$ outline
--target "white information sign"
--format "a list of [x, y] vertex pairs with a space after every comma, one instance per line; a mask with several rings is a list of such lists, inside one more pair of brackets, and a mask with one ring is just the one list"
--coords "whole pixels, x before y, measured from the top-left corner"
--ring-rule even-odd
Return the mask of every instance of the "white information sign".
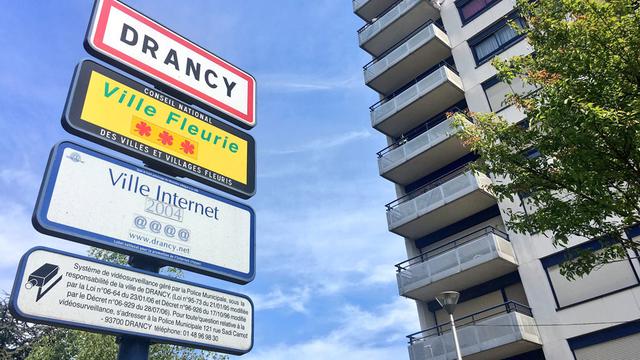
[[30, 321], [121, 335], [145, 336], [156, 342], [165, 342], [237, 354], [247, 353], [253, 346], [253, 304], [248, 297], [177, 280], [125, 267], [110, 265], [83, 257], [45, 248], [34, 248], [22, 257], [11, 298], [11, 311], [19, 318]]
[[36, 207], [35, 226], [42, 232], [95, 246], [154, 257], [166, 263], [241, 283], [251, 281], [255, 274], [255, 248], [254, 243], [255, 215], [250, 207], [175, 181], [159, 174], [123, 162], [72, 143], [64, 142], [54, 148]]

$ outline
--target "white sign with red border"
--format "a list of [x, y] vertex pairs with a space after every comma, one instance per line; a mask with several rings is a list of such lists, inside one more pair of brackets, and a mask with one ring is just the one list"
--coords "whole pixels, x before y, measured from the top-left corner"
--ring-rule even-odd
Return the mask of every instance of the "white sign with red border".
[[174, 90], [174, 94], [186, 101], [193, 100], [199, 105], [246, 129], [254, 127], [256, 123], [256, 82], [252, 76], [139, 12], [116, 0], [96, 0], [85, 43], [86, 50], [100, 58], [137, 75], [165, 85]]

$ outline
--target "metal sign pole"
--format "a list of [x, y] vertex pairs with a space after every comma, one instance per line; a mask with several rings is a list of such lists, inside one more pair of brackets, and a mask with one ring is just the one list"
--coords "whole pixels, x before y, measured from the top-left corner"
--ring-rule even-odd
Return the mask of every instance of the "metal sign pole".
[[[119, 338], [119, 345], [118, 360], [147, 360], [149, 357], [149, 353], [150, 341], [146, 338], [135, 336], [123, 336]], [[129, 256], [129, 265], [134, 268], [144, 270], [155, 273], [159, 273], [160, 265], [158, 262], [151, 258], [141, 255]]]

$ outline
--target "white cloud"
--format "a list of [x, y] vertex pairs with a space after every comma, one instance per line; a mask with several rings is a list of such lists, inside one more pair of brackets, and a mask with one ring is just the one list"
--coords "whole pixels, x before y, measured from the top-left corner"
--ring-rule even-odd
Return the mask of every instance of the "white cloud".
[[[364, 283], [370, 285], [381, 284], [385, 284], [392, 283], [396, 281], [395, 271], [395, 267], [390, 266], [394, 264], [379, 264], [374, 266], [367, 269], [367, 274], [363, 282]], [[396, 244], [395, 246], [400, 246], [400, 244]]]
[[270, 204], [270, 209], [256, 209], [261, 214], [258, 228], [261, 238], [258, 248], [261, 271], [286, 277], [296, 283], [311, 286], [315, 293], [328, 295], [356, 287], [360, 289], [373, 286], [395, 284], [394, 265], [405, 258], [402, 240], [387, 232], [384, 206], [379, 203], [378, 196], [367, 195], [391, 193], [391, 189], [382, 190], [373, 179], [369, 181], [346, 182], [338, 186], [329, 182], [323, 185], [314, 183], [292, 190], [304, 196], [295, 200], [303, 203], [308, 201], [311, 206], [303, 207], [278, 207], [276, 203]]
[[311, 295], [311, 291], [309, 287], [297, 287], [286, 293], [282, 291], [281, 287], [277, 287], [266, 294], [254, 294], [250, 295], [254, 303], [256, 311], [276, 309], [277, 308], [287, 308], [295, 312], [302, 313], [307, 313], [306, 305], [309, 300]]
[[325, 78], [320, 78], [316, 75], [296, 74], [266, 74], [258, 76], [261, 88], [272, 89], [277, 91], [294, 92], [325, 91], [330, 91], [350, 89], [362, 89], [362, 76], [356, 76]]
[[323, 336], [312, 338], [305, 342], [290, 344], [280, 344], [264, 349], [256, 348], [245, 357], [249, 359], [273, 360], [278, 359], [296, 359], [315, 360], [338, 359], [361, 360], [383, 360], [405, 358], [407, 355], [405, 335], [415, 331], [419, 326], [413, 301], [397, 298], [392, 302], [378, 307], [370, 311], [366, 311], [357, 306], [346, 304], [337, 311], [338, 326]]
[[[14, 189], [18, 188], [33, 192], [34, 195], [39, 187], [41, 177], [33, 170], [32, 170], [27, 161], [24, 161], [21, 167], [17, 168], [3, 168], [0, 172], [0, 183], [5, 189], [8, 188]], [[25, 192], [17, 192], [15, 191], [11, 193], [15, 196], [22, 197], [35, 198], [35, 196], [25, 196]]]
[[311, 141], [292, 147], [279, 150], [270, 150], [264, 151], [268, 154], [281, 155], [287, 155], [320, 150], [325, 151], [328, 149], [343, 146], [369, 137], [373, 134], [367, 130], [363, 130], [359, 131], [353, 131], [315, 139]]
[[0, 277], [0, 289], [9, 292], [18, 263], [23, 254], [29, 249], [36, 246], [46, 246], [63, 250], [72, 251], [79, 254], [86, 254], [86, 247], [67, 241], [50, 237], [40, 234], [33, 229], [31, 223], [31, 209], [12, 201], [5, 201], [3, 204], [3, 211], [0, 215], [0, 249], [2, 249], [2, 256], [0, 256], [0, 271], [4, 275]]
[[256, 176], [260, 179], [270, 179], [281, 178], [285, 177], [307, 175], [312, 174], [318, 171], [318, 167], [316, 164], [310, 163], [301, 164], [297, 162], [292, 161], [284, 164], [280, 164], [276, 167], [267, 166], [260, 162], [258, 163], [259, 169]]

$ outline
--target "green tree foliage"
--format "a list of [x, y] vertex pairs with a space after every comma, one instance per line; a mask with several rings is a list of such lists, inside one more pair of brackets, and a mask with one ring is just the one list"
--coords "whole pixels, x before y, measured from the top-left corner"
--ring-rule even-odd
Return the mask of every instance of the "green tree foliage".
[[[529, 95], [511, 95], [507, 101], [522, 109], [527, 116], [528, 126], [515, 126], [494, 114], [470, 114], [475, 124], [464, 128], [460, 135], [470, 148], [481, 155], [481, 160], [474, 165], [477, 170], [493, 174], [495, 179], [492, 190], [501, 199], [514, 199], [515, 194], [527, 194], [525, 200], [535, 212], [512, 211], [507, 225], [516, 232], [548, 234], [556, 246], [567, 246], [569, 236], [612, 239], [615, 245], [598, 252], [583, 251], [575, 254], [576, 258], [564, 264], [562, 271], [569, 279], [586, 274], [605, 263], [618, 259], [637, 244], [624, 238], [624, 229], [640, 222], [640, 18], [638, 0], [518, 0], [517, 7], [527, 24], [521, 31], [535, 50], [535, 54], [493, 61], [501, 79], [509, 84], [517, 77], [539, 89]], [[536, 148], [541, 156], [528, 156]]]
[[9, 311], [9, 298], [8, 294], [3, 294], [0, 300], [0, 360], [11, 359], [20, 360], [25, 359], [32, 349], [33, 345], [41, 339], [51, 333], [54, 329], [51, 327], [40, 325], [35, 325], [20, 321], [14, 318]]
[[[59, 328], [54, 330], [39, 338], [26, 359], [31, 360], [112, 360], [116, 359], [118, 352], [118, 345], [116, 337], [107, 335]], [[150, 347], [149, 359], [154, 360], [227, 360], [228, 356], [215, 353], [188, 348], [165, 344], [155, 344]], [[129, 256], [96, 248], [89, 249], [89, 255], [98, 259], [119, 264], [127, 264]], [[178, 278], [183, 276], [181, 269], [171, 268], [165, 268], [162, 272]]]

